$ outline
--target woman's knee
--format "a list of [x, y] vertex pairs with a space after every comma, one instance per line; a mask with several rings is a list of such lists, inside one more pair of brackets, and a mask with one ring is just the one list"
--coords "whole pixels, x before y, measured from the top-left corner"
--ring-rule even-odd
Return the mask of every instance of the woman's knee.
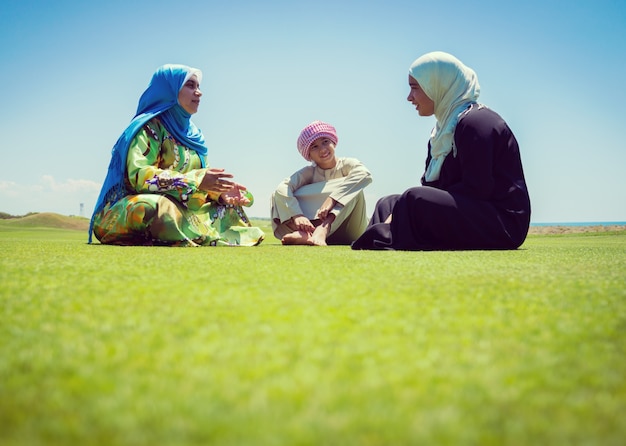
[[154, 203], [143, 200], [138, 196], [136, 196], [129, 200], [126, 206], [126, 219], [128, 227], [134, 229], [141, 229], [157, 215], [157, 207]]
[[402, 195], [399, 201], [405, 202], [407, 206], [413, 209], [417, 208], [423, 210], [431, 210], [435, 208], [448, 207], [454, 207], [455, 200], [449, 192], [435, 188], [426, 186], [421, 186], [408, 189]]
[[376, 207], [384, 207], [393, 206], [398, 199], [401, 195], [399, 194], [395, 194], [391, 195], [388, 195], [383, 197], [377, 200]]

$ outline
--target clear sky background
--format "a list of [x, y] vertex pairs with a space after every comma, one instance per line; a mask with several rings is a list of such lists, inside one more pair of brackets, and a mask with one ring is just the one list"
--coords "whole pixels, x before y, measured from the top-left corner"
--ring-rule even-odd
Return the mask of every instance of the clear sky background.
[[519, 1], [493, 0], [426, 2], [415, 0], [360, 1], [346, 0], [133, 1], [3, 0], [0, 4], [0, 122], [2, 173], [0, 180], [0, 211], [18, 215], [46, 211], [78, 216], [82, 202], [85, 216], [90, 216], [108, 165], [111, 148], [132, 117], [154, 70], [163, 63], [181, 63], [199, 68], [204, 72], [202, 105], [192, 119], [205, 134], [211, 167], [224, 167], [251, 190], [257, 200], [248, 215], [269, 218], [269, 196], [281, 180], [305, 164], [294, 144], [301, 129], [316, 118], [334, 124], [339, 134], [338, 155], [358, 157], [372, 172], [374, 181], [366, 190], [370, 214], [377, 198], [418, 185], [424, 167], [427, 139], [436, 120], [420, 117], [406, 99], [408, 66], [423, 53], [439, 50], [452, 53], [477, 72], [482, 92], [479, 100], [504, 116], [518, 139], [531, 196], [533, 222], [626, 221], [626, 116], [626, 3], [622, 0]]

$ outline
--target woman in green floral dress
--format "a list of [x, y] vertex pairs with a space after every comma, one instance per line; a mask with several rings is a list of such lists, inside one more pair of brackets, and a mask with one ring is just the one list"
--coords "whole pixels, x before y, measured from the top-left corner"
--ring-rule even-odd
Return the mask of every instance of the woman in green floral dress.
[[264, 238], [262, 230], [251, 225], [242, 206], [252, 206], [253, 198], [244, 186], [231, 180], [233, 176], [222, 169], [209, 168], [205, 163], [207, 151], [202, 133], [189, 118], [197, 112], [202, 94], [199, 88], [202, 74], [199, 70], [182, 65], [164, 65], [155, 72], [149, 86], [140, 98], [137, 113], [114, 147], [108, 172], [91, 220], [89, 239], [91, 244], [93, 233], [102, 244], [129, 245], [209, 246], [257, 246]]

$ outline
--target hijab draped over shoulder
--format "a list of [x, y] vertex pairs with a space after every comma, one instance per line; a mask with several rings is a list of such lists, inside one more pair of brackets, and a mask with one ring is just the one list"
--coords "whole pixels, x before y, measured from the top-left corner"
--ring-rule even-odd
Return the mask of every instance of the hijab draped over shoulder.
[[457, 123], [461, 115], [470, 106], [476, 103], [480, 92], [480, 88], [476, 73], [452, 55], [442, 52], [432, 52], [424, 55], [415, 60], [410, 67], [409, 74], [415, 79], [426, 94], [434, 103], [435, 116], [437, 121], [430, 138], [430, 149], [431, 159], [425, 173], [425, 180], [429, 182], [436, 181], [439, 177], [442, 165], [447, 155], [451, 152], [456, 156], [453, 137]]
[[158, 68], [153, 75], [150, 83], [140, 98], [135, 116], [114, 145], [108, 171], [92, 216], [89, 232], [89, 240], [91, 244], [94, 217], [105, 206], [107, 202], [114, 203], [127, 194], [124, 184], [127, 154], [132, 140], [142, 127], [150, 120], [158, 116], [163, 124], [178, 142], [197, 152], [204, 168], [207, 151], [203, 134], [190, 119], [191, 115], [178, 104], [178, 95], [180, 90], [191, 76], [195, 74], [200, 84], [202, 77], [202, 72], [198, 69], [176, 64], [167, 64]]

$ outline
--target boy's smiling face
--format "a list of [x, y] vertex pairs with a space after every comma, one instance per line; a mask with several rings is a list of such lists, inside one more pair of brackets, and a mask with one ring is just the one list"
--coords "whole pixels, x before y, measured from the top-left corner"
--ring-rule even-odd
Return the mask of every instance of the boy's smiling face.
[[335, 152], [335, 144], [327, 137], [321, 137], [313, 141], [314, 142], [310, 145], [309, 154], [312, 161], [318, 166], [323, 169], [329, 169], [335, 167], [336, 163]]

